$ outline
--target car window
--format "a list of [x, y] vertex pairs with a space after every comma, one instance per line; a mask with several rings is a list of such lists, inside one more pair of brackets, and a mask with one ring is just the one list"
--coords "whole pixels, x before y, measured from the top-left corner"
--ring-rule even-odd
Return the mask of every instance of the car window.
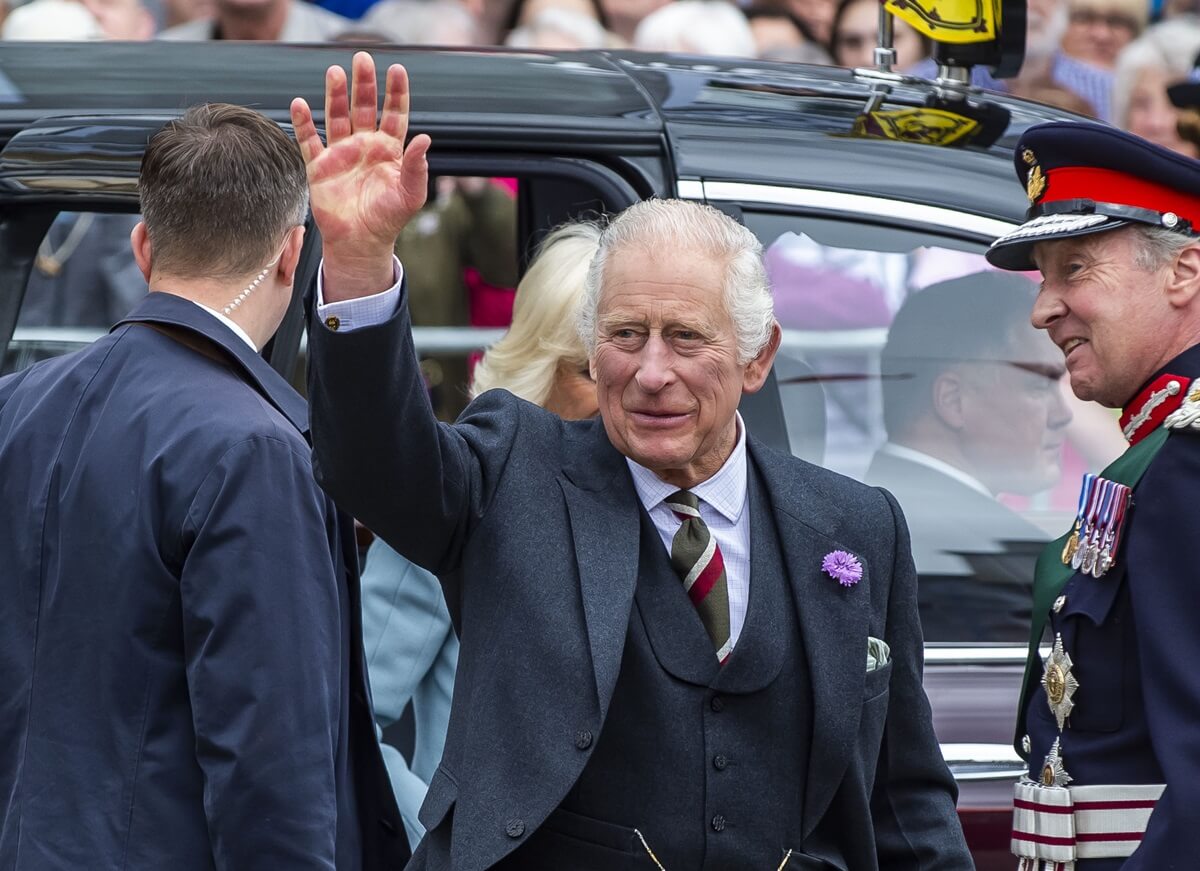
[[3, 372], [17, 371], [39, 360], [76, 349], [100, 337], [147, 293], [147, 285], [133, 258], [129, 234], [139, 219], [138, 215], [86, 212], [59, 212], [38, 246], [33, 266], [27, 280], [13, 338], [3, 364]]
[[[1036, 276], [991, 271], [983, 257], [984, 243], [870, 223], [749, 211], [744, 219], [761, 241], [785, 341], [775, 367], [794, 453], [895, 494], [908, 522], [919, 579], [919, 600], [926, 641], [1025, 643], [1028, 639], [1034, 562], [1045, 542], [1064, 533], [1074, 518], [1080, 477], [1086, 471], [1098, 471], [1125, 448], [1114, 412], [1074, 399], [1066, 382], [1061, 352], [1028, 322]], [[823, 420], [823, 433], [813, 434], [813, 420]]]

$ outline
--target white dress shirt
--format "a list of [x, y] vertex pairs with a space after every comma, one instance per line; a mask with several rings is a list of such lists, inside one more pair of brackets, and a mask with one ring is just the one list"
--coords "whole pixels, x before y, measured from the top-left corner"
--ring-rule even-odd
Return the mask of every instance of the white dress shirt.
[[[745, 428], [739, 413], [736, 418], [738, 435], [733, 452], [714, 476], [689, 489], [698, 499], [701, 518], [716, 541], [724, 561], [729, 602], [730, 642], [735, 647], [746, 618], [750, 579], [750, 534], [747, 484], [748, 470], [745, 442]], [[656, 528], [668, 553], [675, 534], [683, 524], [663, 501], [681, 488], [662, 481], [654, 472], [626, 458], [638, 496]]]
[[[731, 645], [736, 646], [747, 613], [750, 577], [750, 535], [747, 485], [748, 473], [744, 424], [739, 413], [736, 417], [738, 436], [733, 452], [716, 474], [690, 490], [699, 498], [701, 516], [720, 547], [725, 565], [729, 607]], [[394, 314], [399, 303], [402, 269], [398, 259], [393, 257], [395, 282], [392, 287], [381, 293], [357, 299], [328, 303], [323, 302], [323, 264], [318, 273], [317, 294], [317, 316], [328, 329], [332, 319], [340, 332], [382, 323]], [[673, 538], [681, 523], [662, 501], [680, 488], [665, 483], [652, 472], [627, 458], [637, 494], [659, 533], [668, 552]]]
[[246, 332], [237, 324], [222, 313], [207, 306], [193, 300], [189, 300], [202, 309], [210, 314], [233, 332], [241, 339], [257, 354], [259, 350]]

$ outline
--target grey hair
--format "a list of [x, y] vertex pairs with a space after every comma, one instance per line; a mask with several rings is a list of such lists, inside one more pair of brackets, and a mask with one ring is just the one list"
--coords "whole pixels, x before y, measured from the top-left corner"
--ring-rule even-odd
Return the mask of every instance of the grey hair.
[[1113, 123], [1123, 128], [1128, 127], [1128, 118], [1133, 92], [1142, 73], [1150, 69], [1158, 69], [1170, 78], [1185, 78], [1192, 69], [1193, 61], [1200, 49], [1200, 27], [1195, 17], [1187, 16], [1155, 24], [1126, 46], [1118, 56], [1114, 72], [1111, 102]]
[[1143, 271], [1154, 272], [1166, 267], [1178, 254], [1188, 247], [1200, 244], [1200, 239], [1161, 227], [1147, 226], [1136, 226], [1137, 244], [1134, 259], [1134, 265]]
[[596, 253], [588, 271], [578, 323], [579, 334], [590, 357], [594, 353], [597, 335], [597, 321], [606, 265], [614, 251], [632, 247], [655, 253], [667, 251], [683, 256], [698, 252], [709, 254], [724, 266], [723, 284], [726, 306], [734, 325], [740, 363], [745, 364], [754, 359], [769, 342], [775, 321], [772, 296], [762, 257], [762, 245], [752, 232], [725, 214], [710, 206], [682, 200], [650, 199], [634, 204], [615, 217], [602, 232]]

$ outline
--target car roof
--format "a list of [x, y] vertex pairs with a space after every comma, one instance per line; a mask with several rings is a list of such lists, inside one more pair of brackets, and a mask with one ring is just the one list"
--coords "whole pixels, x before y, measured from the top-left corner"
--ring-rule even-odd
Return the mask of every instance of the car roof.
[[[1000, 136], [987, 147], [950, 148], [850, 135], [879, 81], [843, 68], [748, 60], [605, 51], [533, 52], [502, 49], [430, 49], [369, 46], [379, 66], [403, 62], [413, 80], [412, 127], [432, 134], [436, 149], [479, 148], [483, 129], [488, 150], [575, 152], [610, 149], [662, 155], [675, 178], [793, 185], [927, 203], [1020, 221], [1024, 207], [1011, 168], [1011, 150], [1022, 130], [1034, 123], [1078, 116], [1005, 95], [975, 92], [970, 100], [1002, 108], [1010, 120]], [[91, 116], [97, 121], [67, 135], [59, 128], [56, 141], [74, 138], [82, 156], [93, 141], [95, 151], [128, 162], [140, 156], [139, 135], [113, 137], [103, 118], [144, 116], [147, 130], [197, 102], [220, 101], [250, 106], [286, 125], [292, 98], [301, 95], [312, 104], [318, 123], [323, 121], [323, 72], [332, 63], [348, 65], [354, 46], [162, 41], [147, 43], [9, 43], [0, 55], [0, 143], [52, 116]], [[897, 77], [887, 85], [881, 108], [921, 107], [937, 92], [933, 83]]]

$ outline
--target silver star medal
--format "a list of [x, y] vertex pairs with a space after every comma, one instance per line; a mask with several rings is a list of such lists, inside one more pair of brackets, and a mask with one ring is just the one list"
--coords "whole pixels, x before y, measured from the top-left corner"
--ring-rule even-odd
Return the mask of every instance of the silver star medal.
[[1048, 704], [1061, 731], [1074, 706], [1072, 696], [1079, 687], [1079, 683], [1071, 671], [1073, 663], [1063, 647], [1061, 634], [1057, 634], [1051, 653], [1046, 658], [1041, 683], [1046, 693]]
[[1041, 785], [1045, 787], [1064, 787], [1074, 779], [1066, 771], [1062, 760], [1060, 738], [1056, 738], [1044, 763], [1041, 775]]

